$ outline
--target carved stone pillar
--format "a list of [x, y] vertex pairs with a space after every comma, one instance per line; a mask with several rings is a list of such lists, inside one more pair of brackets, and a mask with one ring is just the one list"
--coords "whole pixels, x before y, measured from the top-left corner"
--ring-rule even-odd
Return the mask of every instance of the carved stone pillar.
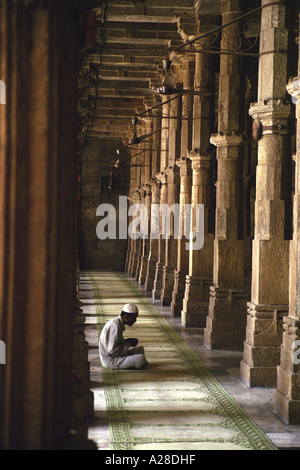
[[277, 371], [277, 387], [274, 394], [274, 410], [286, 424], [300, 424], [300, 318], [299, 316], [300, 308], [298, 291], [300, 282], [300, 98], [300, 36], [298, 42], [299, 51], [298, 68], [298, 76], [290, 81], [287, 89], [290, 94], [294, 96], [294, 103], [296, 106], [297, 130], [296, 139], [297, 145], [295, 158], [295, 184], [294, 207], [294, 228], [293, 239], [290, 244], [289, 293], [289, 316], [284, 318], [284, 330], [280, 364]]
[[[129, 272], [130, 277], [135, 277], [139, 260], [139, 249], [140, 245], [139, 243], [140, 239], [133, 239], [132, 242], [133, 249], [131, 258], [131, 262]], [[140, 203], [140, 194], [138, 190], [137, 190], [132, 193], [133, 203], [133, 204], [137, 204]]]
[[[158, 244], [158, 260], [156, 264], [156, 269], [154, 282], [152, 292], [152, 300], [160, 300], [161, 296], [162, 283], [163, 279], [163, 269], [165, 262], [165, 245], [166, 239], [162, 237], [162, 225], [161, 212], [160, 215], [160, 219], [159, 224], [160, 226]], [[167, 177], [165, 173], [160, 173], [157, 177], [160, 183], [160, 206], [163, 204], [167, 204], [168, 200], [168, 194]]]
[[216, 213], [216, 236], [214, 244], [214, 270], [213, 285], [210, 289], [209, 315], [204, 333], [206, 347], [220, 349], [242, 349], [243, 342], [245, 337], [247, 292], [244, 288], [244, 243], [242, 239], [238, 239], [239, 223], [242, 224], [242, 220], [239, 220], [239, 192], [238, 183], [241, 178], [241, 168], [239, 164], [239, 146], [241, 142], [241, 136], [232, 134], [224, 135], [220, 134], [211, 138], [218, 150], [218, 171]]
[[152, 140], [153, 138], [151, 157], [151, 182], [156, 180], [156, 176], [160, 171], [160, 157], [161, 137], [161, 133], [159, 132], [162, 127], [162, 119], [160, 115], [159, 116], [155, 116], [153, 120], [153, 133]]
[[[150, 183], [151, 189], [151, 207], [155, 204], [159, 204], [160, 198], [160, 189], [159, 180], [157, 180], [157, 174], [160, 168], [160, 155], [161, 135], [158, 131], [162, 126], [161, 117], [155, 116], [153, 124], [153, 142], [151, 158], [151, 179]], [[152, 236], [150, 231], [149, 253], [147, 264], [147, 271], [145, 283], [145, 290], [152, 292], [154, 284], [155, 275], [156, 269], [156, 264], [158, 260], [158, 238]], [[150, 218], [153, 216], [151, 208], [151, 214]], [[150, 229], [151, 231], [151, 223], [150, 225]]]
[[[137, 281], [139, 280], [141, 264], [143, 253], [144, 239], [140, 236], [136, 241], [136, 258], [137, 256], [136, 263], [136, 267], [134, 271], [133, 270], [133, 275]], [[137, 203], [140, 204], [144, 205], [145, 201], [145, 191], [144, 187], [140, 187], [138, 191], [138, 199]]]
[[[174, 275], [177, 264], [177, 245], [178, 241], [175, 237], [175, 233], [174, 233], [176, 221], [173, 210], [170, 214], [170, 234], [165, 242], [165, 263], [163, 269], [163, 279], [161, 293], [161, 301], [162, 305], [170, 305], [172, 300], [172, 295], [174, 284]], [[174, 204], [178, 204], [179, 200], [179, 168], [176, 166], [166, 169], [168, 190], [168, 204], [170, 211]]]
[[94, 394], [90, 390], [90, 365], [88, 361], [88, 356], [89, 346], [86, 340], [85, 333], [85, 320], [80, 299], [79, 288], [79, 264], [78, 266], [77, 273], [76, 294], [74, 324], [73, 355], [74, 388], [73, 397], [72, 429], [77, 441], [80, 442], [87, 438], [88, 432], [89, 421], [94, 418]]
[[[167, 204], [168, 200], [168, 194], [167, 177], [165, 171], [168, 165], [169, 153], [169, 126], [170, 106], [171, 102], [162, 105], [162, 113], [163, 117], [161, 120], [162, 125], [161, 136], [160, 161], [160, 172], [157, 176], [160, 186], [160, 206], [163, 204]], [[158, 260], [156, 264], [156, 269], [154, 282], [152, 292], [152, 296], [153, 300], [160, 300], [161, 296], [162, 283], [163, 279], [163, 269], [165, 262], [165, 251], [166, 239], [162, 237], [161, 230], [162, 225], [161, 214], [160, 215], [160, 231], [158, 243]], [[162, 103], [168, 101], [168, 96], [162, 96]]]
[[[197, 230], [195, 217], [197, 204], [204, 204], [205, 216], [205, 222], [204, 226], [205, 236], [204, 246], [199, 250], [190, 250], [189, 257], [189, 270], [186, 280], [185, 291], [181, 316], [183, 325], [187, 327], [204, 327], [208, 311], [209, 287], [212, 281], [213, 257], [213, 233], [214, 229], [211, 222], [214, 218], [213, 196], [214, 192], [214, 184], [212, 176], [213, 156], [209, 151], [211, 127], [213, 112], [214, 70], [210, 54], [197, 52], [196, 56], [194, 85], [195, 91], [193, 109], [193, 127], [192, 152], [188, 153], [188, 157], [192, 162], [192, 194], [191, 198], [192, 208], [192, 219], [193, 231]], [[201, 19], [199, 29], [204, 33], [209, 27], [207, 20]], [[199, 51], [206, 48], [206, 39], [197, 44]]]
[[1, 1], [0, 25], [0, 76], [7, 86], [6, 105], [0, 104], [0, 337], [6, 344], [6, 365], [0, 365], [0, 448], [7, 450], [52, 450], [67, 449], [70, 444], [70, 432], [72, 424], [73, 384], [73, 337], [74, 301], [76, 295], [77, 249], [77, 119], [77, 89], [78, 25], [75, 2], [45, 1], [5, 1]]
[[[154, 284], [156, 268], [156, 264], [158, 261], [158, 238], [152, 236], [150, 232], [150, 239], [149, 254], [147, 262], [147, 271], [145, 283], [145, 290], [151, 292]], [[156, 180], [151, 183], [151, 205], [159, 204], [160, 198], [160, 189], [159, 182]], [[153, 215], [151, 212], [151, 216]]]
[[[168, 190], [168, 205], [170, 209], [174, 204], [178, 204], [179, 200], [179, 190], [178, 167], [176, 167], [176, 160], [180, 157], [181, 141], [181, 114], [182, 100], [180, 95], [178, 98], [170, 102], [169, 125], [169, 137], [168, 141], [169, 145], [168, 162], [168, 166], [166, 170]], [[171, 231], [170, 236], [165, 239], [165, 264], [163, 270], [163, 278], [161, 294], [161, 301], [162, 305], [169, 305], [171, 304], [174, 281], [174, 273], [177, 262], [177, 242], [174, 238], [173, 213], [171, 213]]]
[[[175, 277], [172, 296], [171, 310], [172, 316], [180, 316], [181, 314], [185, 289], [185, 285], [186, 277], [189, 271], [189, 252], [186, 246], [187, 240], [185, 236], [178, 239], [177, 246], [177, 266], [175, 270]], [[192, 173], [191, 160], [183, 157], [175, 162], [180, 169], [180, 203], [181, 213], [184, 214], [184, 206], [191, 203], [192, 177]], [[182, 225], [182, 234], [184, 235], [183, 216], [180, 222]]]
[[[133, 260], [134, 246], [133, 239], [130, 237], [128, 237], [128, 251], [126, 255], [125, 271], [128, 275], [131, 273], [131, 269]], [[132, 188], [130, 188], [130, 191], [128, 197], [128, 209], [134, 203], [134, 199], [132, 195]], [[132, 219], [129, 215], [128, 219], [128, 223], [130, 223]]]
[[[192, 173], [191, 166], [191, 161], [187, 157], [188, 153], [192, 150], [193, 122], [193, 94], [183, 94], [182, 101], [182, 113], [181, 136], [181, 158], [175, 162], [180, 169], [180, 194], [179, 201], [182, 215], [184, 212], [184, 208], [185, 204], [191, 204]], [[185, 237], [181, 237], [177, 242], [177, 265], [174, 272], [174, 281], [171, 306], [171, 312], [173, 316], [181, 316], [185, 287], [185, 282], [189, 267], [189, 252], [186, 248], [186, 241]], [[195, 54], [188, 54], [182, 56], [183, 86], [183, 90], [192, 90], [194, 86], [195, 64]], [[182, 224], [183, 219], [179, 222]], [[182, 230], [185, 228], [182, 226]]]
[[167, 102], [168, 100], [168, 96], [162, 96], [162, 103], [166, 103], [161, 106], [161, 111], [163, 116], [161, 120], [161, 134], [160, 157], [160, 172], [163, 172], [168, 165], [169, 147], [169, 122], [170, 108], [171, 102]]
[[[133, 257], [134, 249], [133, 239], [130, 237], [128, 237], [128, 248], [127, 259], [125, 267], [125, 273], [129, 275], [131, 271], [132, 261]], [[131, 193], [130, 193], [128, 197], [128, 203], [129, 201], [128, 208], [129, 206], [129, 209], [133, 202], [133, 199]], [[129, 215], [128, 219], [128, 223], [130, 223], [132, 218]]]
[[128, 269], [128, 265], [130, 260], [131, 246], [131, 242], [130, 238], [128, 238], [127, 243], [127, 248], [125, 258], [124, 268], [124, 272], [127, 273]]
[[[147, 271], [147, 262], [149, 254], [150, 236], [150, 227], [151, 205], [151, 188], [150, 184], [151, 172], [152, 146], [151, 141], [146, 140], [145, 143], [144, 163], [142, 163], [142, 168], [143, 172], [142, 183], [143, 195], [144, 193], [143, 203], [147, 209], [148, 217], [148, 236], [141, 240], [141, 254], [138, 278], [139, 285], [144, 285], [145, 283]], [[153, 118], [143, 118], [146, 125], [146, 133], [150, 135], [153, 131]]]
[[[138, 169], [137, 165], [138, 161], [138, 157], [134, 155], [138, 153], [136, 150], [131, 150], [130, 155], [130, 183], [128, 200], [129, 202], [129, 208], [135, 201], [135, 192], [139, 184], [138, 177]], [[128, 275], [132, 275], [132, 265], [134, 260], [134, 256], [135, 244], [132, 238], [128, 237], [128, 245], [127, 264], [125, 267], [125, 271]], [[129, 221], [130, 223], [133, 217], [129, 217]]]
[[[188, 152], [192, 150], [193, 124], [193, 113], [194, 97], [192, 92], [183, 94], [182, 99], [182, 108], [181, 139], [181, 157], [187, 157]], [[194, 86], [195, 66], [195, 54], [188, 54], [183, 56], [182, 60], [183, 62], [182, 68], [183, 78], [183, 90], [192, 90]]]
[[244, 241], [245, 247], [244, 251], [245, 257], [245, 287], [248, 292], [248, 298], [250, 298], [251, 288], [252, 262], [252, 241], [254, 237], [254, 209], [255, 187], [255, 181], [257, 161], [257, 141], [250, 137], [252, 134], [252, 119], [249, 115], [249, 110], [251, 103], [255, 101], [257, 97], [257, 78], [254, 77], [252, 72], [245, 77], [245, 100], [243, 110], [244, 134], [246, 136], [247, 141], [244, 146], [243, 178], [244, 182]]
[[192, 164], [192, 229], [194, 233], [197, 229], [196, 220], [196, 205], [204, 205], [204, 246], [200, 249], [190, 250], [189, 257], [189, 272], [186, 278], [185, 293], [183, 301], [182, 318], [182, 324], [187, 327], [204, 327], [208, 311], [209, 293], [209, 287], [212, 281], [213, 255], [213, 243], [214, 235], [212, 230], [210, 230], [210, 221], [214, 212], [212, 200], [213, 191], [212, 170], [212, 157], [209, 153], [205, 154], [204, 150], [200, 156], [196, 152], [188, 154]]
[[[133, 247], [132, 244], [132, 240], [129, 236], [127, 242], [127, 248], [125, 261], [124, 270], [126, 274], [128, 274], [130, 269], [132, 254]], [[128, 207], [130, 207], [131, 203], [131, 199], [129, 194], [128, 196]], [[128, 217], [128, 222], [130, 222], [131, 217]]]
[[[288, 217], [290, 217], [291, 185], [291, 159], [290, 138], [288, 134], [288, 127], [291, 108], [286, 101], [286, 90], [288, 31], [286, 27], [286, 5], [278, 4], [262, 9], [258, 96], [258, 102], [252, 105], [249, 112], [258, 125], [262, 127], [262, 136], [258, 143], [258, 161], [256, 181], [255, 222], [255, 235], [253, 243], [252, 270], [252, 289], [251, 300], [248, 304], [248, 316], [246, 340], [244, 344], [244, 356], [241, 365], [241, 377], [248, 386], [276, 386], [277, 366], [280, 360], [280, 348], [282, 340], [282, 317], [288, 313], [288, 306], [289, 236]], [[280, 51], [270, 51], [270, 44], [280, 44]], [[268, 0], [263, 0], [262, 5], [266, 4]]]
[[[210, 294], [209, 313], [204, 334], [206, 348], [229, 349], [241, 349], [245, 338], [247, 293], [244, 287], [244, 247], [243, 232], [242, 149], [242, 136], [240, 132], [240, 84], [239, 57], [235, 55], [229, 55], [223, 54], [220, 59], [219, 100], [218, 134], [212, 135], [211, 142], [217, 149], [217, 166], [218, 170], [216, 188], [216, 231], [214, 245], [214, 260], [213, 283]], [[221, 50], [237, 50], [239, 43], [239, 36], [235, 22], [222, 31]], [[229, 1], [221, 1], [223, 23], [227, 23], [240, 15], [239, 0], [231, 0]]]
[[151, 229], [150, 225], [151, 219], [150, 220], [151, 214], [151, 187], [149, 183], [144, 186], [144, 203], [148, 213], [148, 237], [142, 240], [142, 255], [140, 263], [139, 281], [139, 285], [144, 285], [146, 281], [147, 271], [147, 265], [149, 256], [150, 246], [150, 229]]
[[[138, 238], [137, 239], [133, 239], [133, 251], [131, 267], [130, 273], [131, 277], [136, 278], [137, 278], [137, 274], [139, 267], [140, 263], [141, 249], [141, 240], [142, 239]], [[141, 202], [141, 197], [142, 197], [140, 188], [135, 191], [133, 195], [134, 197], [134, 204], [140, 204]]]
[[[149, 143], [145, 140], [142, 145], [144, 151], [142, 157], [137, 160], [137, 171], [140, 175], [139, 184], [137, 191], [138, 199], [137, 203], [144, 205], [145, 199], [145, 194], [146, 174], [146, 163], [149, 159]], [[143, 256], [144, 243], [144, 239], [141, 237], [136, 240], [136, 266], [133, 272], [133, 277], [135, 277], [136, 281], [139, 281], [141, 265], [142, 256]], [[144, 134], [148, 133], [147, 125], [148, 123], [146, 118], [143, 123], [141, 132]], [[149, 173], [149, 167], [147, 167], [147, 173]]]

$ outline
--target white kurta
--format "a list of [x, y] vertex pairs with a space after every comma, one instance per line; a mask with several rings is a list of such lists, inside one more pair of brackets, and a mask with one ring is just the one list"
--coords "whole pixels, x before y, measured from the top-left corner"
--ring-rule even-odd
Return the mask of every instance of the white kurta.
[[133, 355], [140, 352], [140, 347], [134, 347], [130, 346], [130, 342], [126, 341], [123, 336], [123, 332], [125, 331], [125, 326], [122, 320], [121, 315], [113, 319], [106, 323], [102, 330], [99, 341], [99, 353], [102, 364], [105, 367], [111, 368], [116, 367], [123, 362], [126, 357]]

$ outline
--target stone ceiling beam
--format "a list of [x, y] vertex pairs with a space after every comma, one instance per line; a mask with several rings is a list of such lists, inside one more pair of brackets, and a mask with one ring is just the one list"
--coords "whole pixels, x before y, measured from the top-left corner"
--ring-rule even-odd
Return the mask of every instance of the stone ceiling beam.
[[[148, 78], [145, 75], [145, 73], [143, 78], [130, 78], [122, 76], [114, 77], [105, 77], [100, 75], [98, 81], [98, 88], [102, 87], [106, 88], [108, 83], [107, 82], [111, 83], [112, 87], [120, 88], [129, 87], [132, 89], [130, 86], [131, 83], [135, 83], [133, 88], [145, 88], [145, 84], [148, 82]], [[101, 74], [101, 70], [99, 73]]]
[[130, 99], [135, 100], [138, 96], [142, 101], [144, 97], [144, 93], [143, 91], [131, 90], [130, 89], [126, 90], [118, 90], [118, 92], [113, 89], [108, 89], [106, 90], [102, 90], [102, 93], [98, 93], [98, 99], [102, 99], [107, 98], [112, 99], [114, 98], [119, 100], [122, 99]]
[[132, 116], [134, 114], [138, 114], [144, 111], [142, 104], [136, 105], [132, 104], [134, 105], [123, 107], [118, 107], [118, 111], [114, 111], [114, 110], [113, 106], [109, 107], [97, 107], [97, 111], [100, 113], [106, 113], [104, 114], [115, 115], [110, 113], [118, 113], [118, 115], [124, 115], [128, 116], [128, 115]]
[[103, 108], [97, 107], [97, 112], [99, 113], [95, 115], [95, 118], [102, 118], [104, 117], [110, 119], [129, 119], [128, 108], [124, 109], [112, 110], [108, 108]]
[[111, 70], [101, 70], [101, 73], [100, 78], [104, 79], [115, 80], [119, 80], [126, 79], [130, 78], [133, 82], [142, 80], [145, 78], [146, 80], [151, 78], [152, 79], [157, 79], [157, 75], [158, 73], [157, 71], [141, 70], [138, 71], [134, 69], [130, 70], [125, 70], [125, 69], [121, 71], [118, 69], [113, 70], [109, 69]]
[[100, 108], [109, 106], [112, 108], [117, 108], [115, 109], [123, 108], [125, 109], [134, 106], [136, 107], [141, 106], [142, 101], [136, 96], [134, 98], [130, 98], [122, 97], [122, 100], [118, 99], [121, 97], [117, 96], [114, 96], [110, 98], [103, 98], [98, 96], [97, 98], [91, 95], [90, 99], [92, 100], [96, 100], [96, 106]]
[[101, 63], [101, 70], [106, 70], [123, 69], [147, 71], [153, 71], [158, 72], [158, 66], [151, 61], [147, 62], [134, 63], [130, 62], [116, 62], [118, 63], [113, 62]]
[[[135, 85], [131, 87], [125, 82], [120, 81], [109, 87], [109, 83], [104, 83], [104, 80], [97, 84], [97, 91], [99, 96], [108, 93], [112, 96], [121, 96], [125, 97], [126, 93], [130, 91], [130, 97], [134, 93], [138, 93], [135, 95], [133, 95], [133, 98], [140, 98], [144, 94], [154, 93], [154, 91], [147, 87], [146, 81], [142, 85], [138, 81], [133, 84]], [[82, 95], [83, 96], [91, 96], [91, 97], [95, 95], [96, 87], [88, 87]]]
[[[101, 52], [101, 56], [103, 60], [110, 57], [112, 61], [117, 60], [118, 57], [122, 57], [126, 59], [123, 61], [133, 62], [132, 58], [137, 58], [145, 60], [153, 60], [158, 57], [165, 57], [167, 51], [165, 47], [161, 48], [154, 46], [146, 49], [142, 47], [121, 47], [119, 44], [119, 47], [115, 47], [110, 44], [105, 46]], [[95, 58], [96, 54], [91, 54], [91, 58], [90, 62], [95, 62]]]
[[116, 134], [118, 133], [111, 134], [107, 132], [103, 132], [91, 131], [86, 136], [87, 139], [92, 138], [104, 139], [113, 140], [122, 140], [124, 139], [124, 135], [122, 134]]
[[112, 120], [111, 116], [102, 116], [98, 117], [95, 117], [93, 121], [93, 128], [95, 125], [104, 128], [125, 130], [126, 126], [130, 126], [132, 125], [130, 116], [127, 116], [127, 118], [119, 119], [113, 118]]
[[106, 16], [106, 20], [109, 22], [121, 22], [144, 23], [169, 23], [176, 22], [176, 19], [181, 16], [193, 16], [194, 12], [194, 8], [190, 8], [182, 6], [175, 6], [171, 4], [170, 6], [163, 5], [154, 7], [147, 7], [143, 14], [142, 10], [141, 12], [134, 11], [134, 9], [129, 7], [114, 7], [110, 4]]
[[146, 15], [131, 15], [129, 14], [127, 15], [108, 13], [106, 17], [107, 21], [110, 22], [117, 22], [140, 23], [156, 23], [160, 24], [176, 23], [177, 19], [175, 15], [166, 16]]
[[177, 21], [170, 23], [135, 23], [135, 24], [123, 22], [113, 22], [105, 23], [105, 37], [120, 35], [118, 36], [133, 37], [152, 37], [161, 38], [170, 37], [177, 33]]
[[99, 131], [111, 132], [114, 133], [119, 132], [119, 133], [124, 135], [126, 132], [126, 131], [130, 131], [130, 128], [126, 129], [126, 128], [124, 125], [120, 126], [122, 125], [104, 124], [99, 123], [95, 122], [97, 123], [93, 123], [92, 130]]
[[143, 38], [139, 38], [117, 37], [109, 37], [105, 39], [106, 45], [110, 45], [114, 44], [119, 45], [126, 45], [127, 49], [133, 49], [138, 48], [147, 50], [153, 48], [166, 48], [166, 50], [169, 45], [171, 39], [174, 46], [183, 44], [180, 38], [176, 39], [166, 38], [168, 39], [146, 38], [148, 39]]
[[[105, 135], [115, 135], [121, 125], [123, 136], [132, 130], [130, 126], [132, 117], [157, 103], [157, 97], [155, 90], [162, 83], [162, 60], [168, 56], [168, 47], [182, 45], [183, 41], [180, 31], [183, 25], [195, 25], [194, 8], [194, 0], [148, 0], [144, 2], [137, 2], [133, 0], [110, 0], [105, 11], [105, 20], [99, 33], [94, 49], [87, 52], [82, 56], [81, 67], [83, 72], [82, 83], [86, 82], [86, 88], [82, 87], [81, 99], [95, 100], [95, 104], [91, 108], [90, 115], [94, 111], [92, 132], [98, 132], [103, 131]], [[104, 4], [96, 10], [98, 21], [104, 18]], [[91, 69], [91, 64], [97, 64], [99, 61], [98, 70]], [[98, 79], [95, 83], [96, 72]]]
[[[177, 8], [180, 7], [184, 9], [194, 7], [195, 0], [147, 0], [147, 9], [155, 8], [156, 9], [160, 8], [175, 7]], [[118, 8], [123, 7], [137, 9], [144, 9], [146, 5], [142, 5], [142, 1], [140, 4], [136, 3], [136, 0], [110, 0], [109, 4], [111, 8], [112, 7]], [[212, 1], [210, 0], [206, 0], [206, 3]], [[212, 0], [213, 2], [218, 1], [216, 0]], [[204, 1], [202, 0], [199, 2], [201, 3]]]

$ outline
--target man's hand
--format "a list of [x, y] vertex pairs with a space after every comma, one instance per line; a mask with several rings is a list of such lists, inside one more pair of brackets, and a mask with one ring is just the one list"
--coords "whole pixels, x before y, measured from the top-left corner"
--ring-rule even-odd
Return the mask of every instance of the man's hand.
[[129, 338], [125, 340], [128, 341], [132, 347], [134, 347], [138, 345], [138, 339], [136, 338]]

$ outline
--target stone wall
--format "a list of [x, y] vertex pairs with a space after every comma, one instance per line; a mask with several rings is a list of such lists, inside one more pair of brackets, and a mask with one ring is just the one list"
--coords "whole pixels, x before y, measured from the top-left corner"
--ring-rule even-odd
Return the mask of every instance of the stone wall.
[[[96, 227], [101, 218], [96, 216], [97, 207], [101, 204], [110, 204], [117, 210], [117, 221], [118, 217], [119, 196], [126, 196], [128, 191], [127, 186], [126, 155], [126, 151], [120, 141], [114, 141], [94, 140], [86, 143], [82, 151], [81, 158], [80, 192], [79, 211], [79, 261], [81, 269], [109, 269], [124, 270], [125, 257], [127, 246], [127, 240], [112, 239], [100, 240], [96, 234]], [[117, 150], [120, 150], [120, 154], [121, 168], [115, 168], [112, 162], [118, 161]], [[110, 172], [113, 172], [112, 185], [112, 191], [105, 188], [105, 182], [110, 183]]]

